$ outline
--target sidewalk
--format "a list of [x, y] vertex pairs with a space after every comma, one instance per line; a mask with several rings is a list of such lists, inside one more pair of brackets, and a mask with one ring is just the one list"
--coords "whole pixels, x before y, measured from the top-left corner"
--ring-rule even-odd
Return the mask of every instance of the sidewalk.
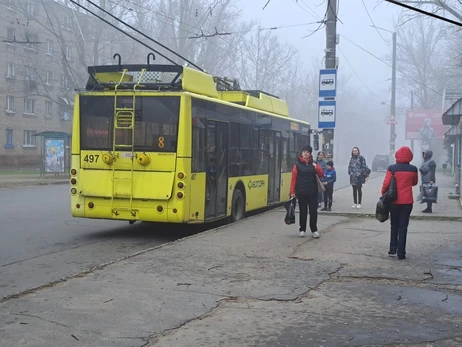
[[48, 174], [44, 177], [41, 177], [40, 174], [15, 174], [17, 175], [9, 174], [0, 174], [0, 188], [12, 188], [24, 186], [48, 185], [55, 184], [64, 184], [69, 183], [69, 176], [62, 174], [59, 176], [55, 176], [52, 174]]
[[282, 212], [272, 211], [237, 223], [182, 239], [96, 268], [16, 296], [0, 300], [0, 346], [71, 346], [166, 346], [170, 347], [197, 346], [314, 346], [318, 347], [361, 346], [453, 347], [462, 345], [462, 223], [453, 221], [412, 220], [408, 237], [407, 259], [402, 261], [387, 256], [389, 237], [389, 223], [380, 223], [371, 218], [355, 218], [321, 215], [319, 223], [320, 239], [298, 237], [297, 226], [285, 226]]
[[[319, 212], [322, 214], [338, 214], [342, 215], [346, 214], [351, 215], [353, 214], [361, 216], [368, 215], [375, 215], [376, 204], [381, 194], [381, 189], [385, 173], [384, 173], [368, 180], [363, 187], [363, 200], [361, 209], [352, 209], [353, 201], [352, 187], [351, 186], [334, 191], [333, 200], [332, 212]], [[411, 216], [421, 218], [437, 219], [449, 217], [450, 218], [458, 217], [462, 218], [462, 211], [459, 200], [455, 199], [448, 199], [449, 194], [454, 192], [454, 177], [440, 173], [436, 176], [438, 188], [438, 203], [433, 205], [433, 214], [423, 214], [421, 211], [426, 208], [426, 204], [415, 203]], [[420, 182], [414, 189], [414, 200], [419, 194]]]

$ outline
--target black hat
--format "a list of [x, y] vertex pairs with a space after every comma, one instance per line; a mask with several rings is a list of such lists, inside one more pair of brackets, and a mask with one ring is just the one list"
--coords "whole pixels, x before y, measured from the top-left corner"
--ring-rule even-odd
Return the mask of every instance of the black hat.
[[302, 147], [302, 152], [306, 150], [307, 151], [310, 153], [312, 153], [313, 149], [311, 146], [307, 145], [306, 145]]
[[334, 165], [333, 161], [329, 160], [331, 161], [327, 161], [326, 165], [329, 166], [333, 167]]

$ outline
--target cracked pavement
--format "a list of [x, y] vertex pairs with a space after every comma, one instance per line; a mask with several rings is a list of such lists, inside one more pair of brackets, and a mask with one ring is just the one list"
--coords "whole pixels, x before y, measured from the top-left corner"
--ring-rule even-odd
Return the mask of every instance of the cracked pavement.
[[299, 238], [296, 226], [285, 226], [281, 212], [273, 211], [227, 226], [183, 239], [37, 291], [6, 300], [0, 304], [0, 346], [324, 346], [396, 346], [449, 347], [462, 345], [462, 223], [425, 220], [411, 221], [406, 261], [388, 257], [389, 224], [367, 219], [321, 215], [319, 223], [321, 239]]

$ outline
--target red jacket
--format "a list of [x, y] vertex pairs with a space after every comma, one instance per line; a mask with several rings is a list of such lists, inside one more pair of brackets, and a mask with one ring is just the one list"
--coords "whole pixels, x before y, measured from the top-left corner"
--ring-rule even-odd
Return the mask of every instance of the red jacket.
[[[295, 164], [292, 171], [292, 175], [290, 187], [290, 193], [291, 195], [295, 195], [295, 191], [298, 173], [298, 171], [296, 166]], [[318, 176], [318, 177], [322, 178], [324, 176], [324, 172], [320, 165], [316, 164], [315, 170]], [[308, 157], [306, 161], [301, 155], [298, 160], [302, 162], [307, 164], [311, 162], [312, 160], [312, 156]]]
[[392, 171], [395, 172], [396, 187], [397, 193], [397, 200], [393, 204], [403, 205], [406, 204], [413, 204], [414, 202], [412, 187], [418, 185], [418, 171], [416, 167], [410, 164], [413, 158], [412, 150], [407, 146], [403, 146], [395, 153], [396, 160], [396, 164], [389, 166], [384, 179], [382, 189], [382, 196], [388, 190], [392, 176]]

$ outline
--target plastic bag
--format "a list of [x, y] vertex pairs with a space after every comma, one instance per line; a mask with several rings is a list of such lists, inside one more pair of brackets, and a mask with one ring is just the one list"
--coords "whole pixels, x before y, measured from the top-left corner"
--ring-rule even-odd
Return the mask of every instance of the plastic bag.
[[294, 224], [295, 222], [295, 215], [296, 199], [297, 198], [293, 197], [283, 205], [286, 210], [286, 215], [284, 219], [284, 222], [288, 225]]
[[420, 200], [424, 203], [430, 202], [435, 203], [437, 203], [438, 193], [438, 186], [431, 184], [423, 184], [422, 187], [422, 200]]
[[386, 204], [384, 204], [383, 199], [384, 198], [380, 198], [376, 206], [376, 215], [375, 215], [377, 220], [382, 223], [388, 220], [390, 212], [390, 205]]

